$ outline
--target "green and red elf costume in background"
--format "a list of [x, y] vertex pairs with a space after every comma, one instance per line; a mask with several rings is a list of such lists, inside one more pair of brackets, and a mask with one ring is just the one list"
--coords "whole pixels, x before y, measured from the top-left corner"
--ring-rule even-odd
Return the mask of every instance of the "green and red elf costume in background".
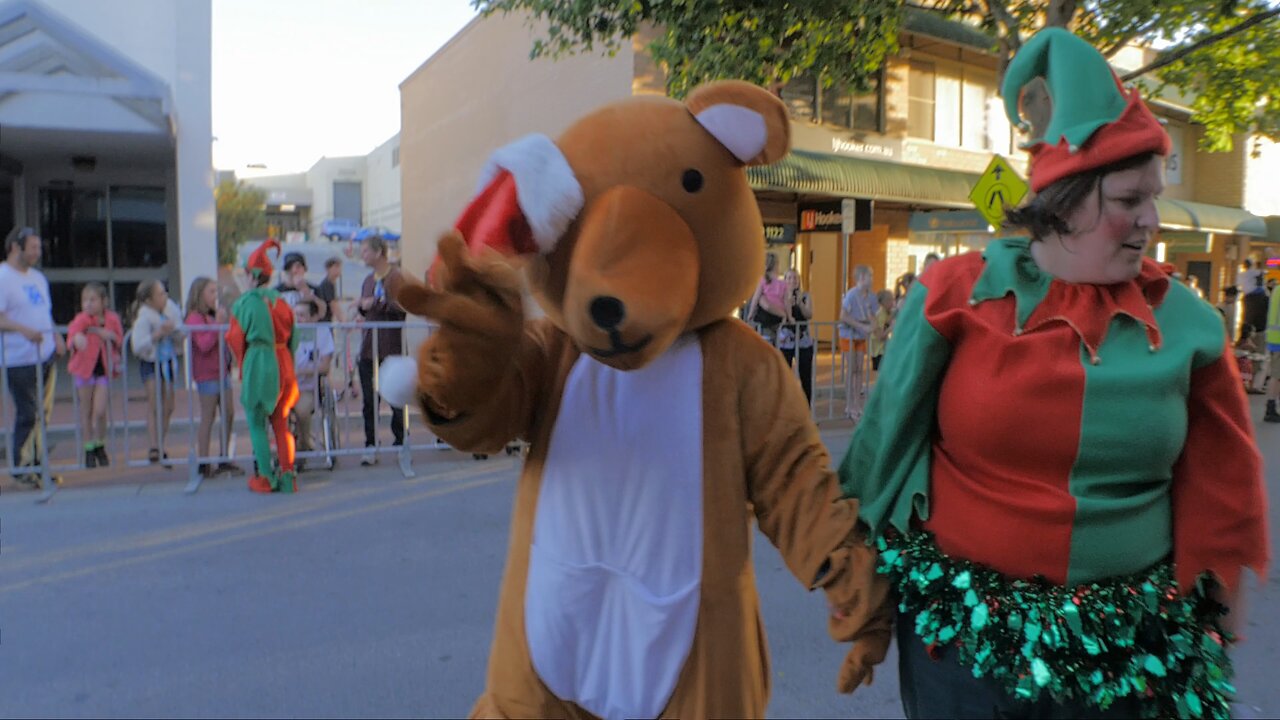
[[[1219, 623], [1223, 608], [1208, 596], [1215, 583], [1236, 589], [1244, 566], [1263, 574], [1268, 558], [1265, 490], [1246, 398], [1218, 313], [1148, 258], [1133, 281], [1105, 286], [1062, 282], [1043, 272], [1032, 258], [1028, 237], [994, 240], [987, 249], [940, 262], [918, 280], [904, 303], [866, 411], [839, 470], [846, 492], [861, 501], [861, 514], [881, 552], [879, 569], [893, 580], [899, 603], [900, 653], [919, 650], [996, 684], [1018, 702], [1066, 705], [1102, 712], [1122, 701], [1150, 716], [1226, 717], [1232, 692], [1227, 637]], [[1024, 127], [1017, 105], [1021, 88], [1037, 76], [1045, 79], [1054, 111], [1042, 138], [1030, 144], [1032, 188], [1038, 192], [1056, 180], [1143, 153], [1168, 154], [1169, 138], [1135, 91], [1126, 91], [1098, 52], [1067, 31], [1050, 27], [1033, 37], [1010, 63], [1002, 90], [1011, 120]]]
[[[297, 345], [293, 311], [277, 291], [259, 283], [270, 277], [274, 269], [266, 251], [273, 248], [279, 253], [280, 245], [273, 239], [267, 239], [248, 259], [246, 267], [256, 286], [239, 297], [231, 309], [231, 321], [226, 340], [240, 364], [242, 381], [241, 400], [245, 411], [257, 469], [249, 481], [249, 488], [256, 492], [295, 492], [297, 488], [294, 461], [294, 439], [287, 426], [287, 419], [299, 396], [294, 369], [293, 353]], [[267, 424], [274, 430], [279, 458], [279, 469], [273, 466]]]

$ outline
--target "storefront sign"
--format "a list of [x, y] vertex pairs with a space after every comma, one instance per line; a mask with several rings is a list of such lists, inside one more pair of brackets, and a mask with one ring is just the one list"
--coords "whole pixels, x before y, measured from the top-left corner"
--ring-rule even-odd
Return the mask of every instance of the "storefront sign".
[[942, 211], [918, 211], [911, 214], [909, 221], [909, 230], [913, 232], [934, 232], [967, 233], [990, 232], [991, 228], [986, 218], [976, 211]]
[[[799, 232], [842, 232], [847, 233], [870, 230], [872, 218], [872, 201], [865, 199], [846, 199], [841, 201], [832, 201], [816, 203], [803, 203], [799, 205]], [[850, 213], [853, 225], [851, 229], [846, 229], [846, 209], [854, 211]]]
[[893, 158], [895, 154], [894, 148], [881, 145], [837, 138], [831, 138], [832, 152], [842, 154], [873, 156], [887, 158]]
[[766, 244], [783, 244], [790, 245], [795, 244], [797, 233], [797, 225], [790, 223], [773, 223], [764, 225], [764, 232]]

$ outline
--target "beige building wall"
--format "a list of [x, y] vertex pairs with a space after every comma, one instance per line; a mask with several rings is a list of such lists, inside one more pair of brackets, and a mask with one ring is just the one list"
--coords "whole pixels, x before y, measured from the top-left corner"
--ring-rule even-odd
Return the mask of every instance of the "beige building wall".
[[[1242, 136], [1237, 136], [1231, 150], [1223, 152], [1205, 153], [1201, 152], [1196, 154], [1196, 171], [1194, 177], [1195, 193], [1193, 199], [1198, 202], [1213, 204], [1236, 208], [1244, 207], [1245, 195], [1244, 189], [1247, 152], [1247, 143]], [[1203, 131], [1198, 125], [1195, 129], [1195, 143], [1198, 144]]]
[[1245, 209], [1259, 216], [1280, 216], [1280, 143], [1259, 138], [1248, 140], [1245, 179]]
[[438, 235], [448, 230], [477, 189], [476, 184], [485, 160], [496, 147], [536, 131], [555, 137], [574, 120], [599, 105], [631, 95], [634, 69], [633, 50], [625, 47], [614, 56], [580, 55], [554, 61], [547, 59], [529, 60], [533, 40], [544, 30], [527, 28], [523, 17], [497, 15], [475, 19], [401, 84], [401, 132], [400, 147], [403, 238], [400, 246], [404, 270], [420, 277], [434, 258]]

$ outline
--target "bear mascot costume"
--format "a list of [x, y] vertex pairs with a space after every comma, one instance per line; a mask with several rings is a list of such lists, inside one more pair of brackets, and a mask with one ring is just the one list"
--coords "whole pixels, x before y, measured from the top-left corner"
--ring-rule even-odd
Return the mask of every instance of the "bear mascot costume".
[[[601, 108], [572, 124], [557, 140], [532, 135], [496, 151], [481, 178], [481, 191], [442, 240], [427, 283], [406, 280], [397, 296], [403, 308], [440, 324], [413, 359], [391, 358], [382, 367], [383, 394], [394, 404], [418, 403], [432, 431], [458, 449], [487, 454], [520, 437], [531, 445], [516, 491], [508, 552], [485, 690], [471, 712], [474, 717], [547, 718], [764, 717], [771, 672], [750, 555], [754, 520], [804, 587], [825, 591], [831, 611], [827, 626], [834, 640], [855, 643], [836, 676], [842, 693], [868, 681], [887, 650], [892, 609], [853, 499], [844, 499], [799, 383], [776, 350], [732, 314], [763, 277], [763, 225], [744, 168], [778, 161], [789, 151], [789, 122], [783, 102], [761, 88], [736, 80], [699, 86], [682, 102], [660, 97], [633, 97]], [[522, 291], [527, 286], [546, 317], [525, 319]]]

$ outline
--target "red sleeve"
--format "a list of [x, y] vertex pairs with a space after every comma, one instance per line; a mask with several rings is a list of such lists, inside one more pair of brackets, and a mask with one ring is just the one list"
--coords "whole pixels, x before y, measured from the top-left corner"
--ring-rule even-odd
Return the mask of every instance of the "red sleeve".
[[[201, 353], [208, 353], [216, 349], [218, 342], [218, 338], [216, 330], [197, 330], [191, 332], [191, 341], [196, 350]], [[207, 318], [196, 312], [191, 312], [186, 319], [187, 326], [202, 325], [209, 325]]]
[[1230, 352], [1224, 352], [1216, 361], [1191, 373], [1187, 436], [1182, 455], [1174, 466], [1172, 492], [1174, 532], [1174, 560], [1179, 584], [1186, 593], [1200, 573], [1211, 570], [1229, 589], [1237, 588], [1242, 567], [1249, 567], [1262, 578], [1269, 562], [1266, 498], [1261, 456], [1256, 444], [1247, 400], [1236, 363]]
[[245, 334], [236, 317], [232, 316], [230, 320], [230, 327], [227, 333], [226, 338], [227, 345], [235, 356], [237, 365], [242, 365], [246, 347]]
[[82, 312], [77, 314], [68, 326], [67, 335], [68, 341], [77, 334], [83, 333], [88, 327], [91, 321], [90, 316]]

